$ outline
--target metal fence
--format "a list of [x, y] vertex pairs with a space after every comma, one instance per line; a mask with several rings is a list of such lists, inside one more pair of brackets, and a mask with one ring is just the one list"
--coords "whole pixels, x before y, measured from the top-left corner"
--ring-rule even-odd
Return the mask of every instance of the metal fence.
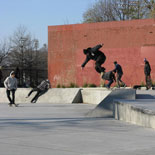
[[20, 70], [22, 69], [8, 68], [4, 68], [0, 71], [2, 71], [2, 78], [0, 82], [0, 86], [3, 87], [4, 87], [4, 83], [3, 85], [5, 79], [9, 76], [11, 71], [15, 71], [17, 80], [18, 80], [18, 87], [35, 87], [43, 80], [48, 78], [48, 73], [47, 69], [26, 69]]

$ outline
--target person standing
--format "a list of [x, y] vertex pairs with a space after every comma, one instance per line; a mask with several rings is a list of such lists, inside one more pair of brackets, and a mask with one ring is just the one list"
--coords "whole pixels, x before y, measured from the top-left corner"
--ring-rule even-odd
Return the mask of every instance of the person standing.
[[[116, 62], [118, 61], [114, 61], [115, 69], [114, 70], [117, 74], [116, 78], [117, 86], [119, 89], [122, 83], [122, 86], [126, 87], [126, 85], [121, 79], [123, 75], [123, 71], [121, 65]], [[120, 83], [121, 83], [121, 84], [120, 85]]]
[[102, 74], [102, 79], [104, 80], [108, 80], [109, 82], [106, 86], [105, 84], [106, 88], [108, 88], [109, 89], [111, 85], [115, 80], [116, 83], [115, 73], [114, 69], [113, 71], [106, 72]]
[[[6, 87], [6, 92], [8, 99], [10, 103], [9, 102], [9, 106], [12, 106], [13, 105], [17, 107], [18, 105], [19, 104], [15, 104], [15, 93], [17, 89], [17, 79], [15, 77], [15, 73], [13, 70], [10, 74], [10, 76], [5, 79], [4, 83], [5, 89]], [[12, 93], [12, 98], [10, 97], [10, 93]]]
[[88, 48], [83, 50], [83, 52], [86, 56], [86, 58], [82, 65], [81, 64], [82, 70], [89, 61], [90, 60], [94, 60], [95, 62], [95, 69], [98, 73], [102, 74], [101, 73], [105, 71], [105, 68], [101, 66], [105, 62], [106, 58], [105, 54], [99, 50], [103, 45], [104, 44], [100, 44], [92, 48], [90, 47]]
[[47, 92], [50, 87], [50, 83], [48, 79], [44, 80], [43, 80], [39, 86], [36, 87], [38, 88], [34, 88], [31, 90], [26, 98], [27, 98], [35, 91], [37, 91], [36, 95], [34, 97], [31, 101], [31, 103], [36, 103], [36, 102], [40, 96]]
[[146, 84], [146, 90], [150, 89], [152, 87], [151, 74], [151, 68], [148, 60], [145, 58], [144, 61], [145, 64], [144, 69], [145, 78]]

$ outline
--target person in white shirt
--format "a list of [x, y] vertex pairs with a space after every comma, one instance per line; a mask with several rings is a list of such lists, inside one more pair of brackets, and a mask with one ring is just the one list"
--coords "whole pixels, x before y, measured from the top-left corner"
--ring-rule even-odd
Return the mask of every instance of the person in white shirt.
[[[5, 89], [6, 87], [6, 92], [8, 99], [10, 103], [9, 102], [9, 106], [12, 106], [13, 105], [17, 107], [19, 105], [15, 104], [15, 93], [17, 89], [17, 79], [15, 77], [15, 73], [13, 70], [10, 74], [10, 76], [5, 79], [4, 83]], [[10, 93], [12, 93], [12, 98], [10, 97]]]

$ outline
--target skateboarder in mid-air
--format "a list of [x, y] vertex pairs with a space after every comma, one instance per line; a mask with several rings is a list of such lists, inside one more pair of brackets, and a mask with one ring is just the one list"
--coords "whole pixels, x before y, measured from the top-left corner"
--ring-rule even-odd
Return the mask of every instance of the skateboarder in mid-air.
[[105, 68], [101, 66], [105, 62], [106, 58], [105, 54], [99, 50], [103, 45], [104, 44], [100, 44], [92, 48], [90, 47], [86, 49], [83, 50], [83, 52], [86, 56], [86, 58], [84, 62], [81, 66], [82, 68], [83, 69], [88, 62], [90, 60], [94, 60], [95, 62], [95, 69], [97, 72], [101, 74], [101, 73], [105, 71]]
[[106, 85], [104, 86], [109, 89], [110, 89], [111, 84], [115, 81], [116, 83], [115, 73], [117, 72], [113, 70], [113, 71], [106, 72], [101, 75], [103, 76], [101, 76], [103, 80], [107, 80], [110, 82]]

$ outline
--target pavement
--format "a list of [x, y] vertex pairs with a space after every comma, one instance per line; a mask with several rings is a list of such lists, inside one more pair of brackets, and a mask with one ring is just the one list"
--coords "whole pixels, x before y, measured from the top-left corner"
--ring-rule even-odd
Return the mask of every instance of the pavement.
[[85, 116], [88, 111], [94, 109], [96, 105], [86, 104], [37, 104], [31, 104], [20, 104], [19, 107], [10, 107], [6, 104], [0, 104], [0, 110], [1, 108], [0, 117], [0, 155], [134, 155], [154, 155], [155, 149], [155, 130], [149, 128], [145, 128], [129, 124], [109, 118], [89, 118]]

